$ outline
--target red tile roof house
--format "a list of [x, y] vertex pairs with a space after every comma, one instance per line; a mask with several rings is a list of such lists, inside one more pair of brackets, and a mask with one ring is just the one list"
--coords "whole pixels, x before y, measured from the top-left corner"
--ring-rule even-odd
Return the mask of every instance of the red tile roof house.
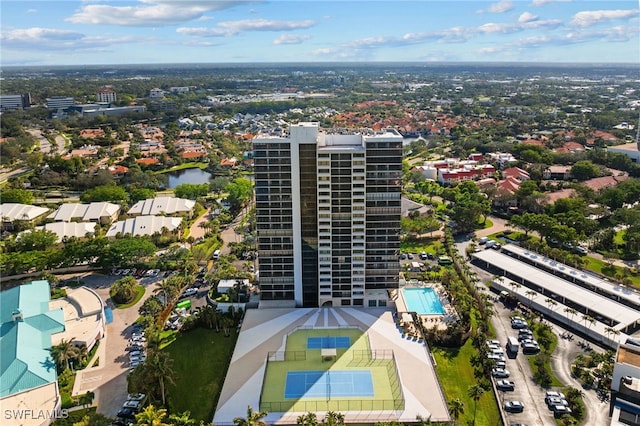
[[520, 186], [521, 182], [520, 180], [512, 176], [508, 176], [503, 180], [498, 182], [496, 192], [494, 198], [494, 205], [500, 207], [517, 207], [518, 203], [517, 199], [515, 195]]
[[530, 174], [526, 171], [520, 168], [516, 167], [509, 167], [511, 168], [504, 169], [502, 172], [502, 176], [503, 178], [512, 177], [521, 181], [528, 180], [530, 179]]

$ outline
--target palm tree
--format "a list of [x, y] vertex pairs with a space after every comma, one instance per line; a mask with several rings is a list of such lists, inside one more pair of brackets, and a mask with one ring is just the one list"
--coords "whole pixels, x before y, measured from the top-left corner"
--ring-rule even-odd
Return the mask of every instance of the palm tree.
[[571, 315], [571, 317], [570, 321], [574, 320], [573, 319], [573, 316], [578, 313], [577, 312], [575, 309], [568, 307], [567, 306], [564, 310], [567, 314], [567, 316]]
[[532, 299], [537, 293], [536, 291], [532, 290], [528, 290], [524, 293], [529, 297], [530, 303], [530, 309], [534, 309], [532, 307]]
[[321, 425], [326, 426], [336, 426], [345, 425], [344, 416], [344, 415], [338, 412], [330, 411], [328, 411], [321, 424]]
[[79, 400], [80, 406], [81, 404], [84, 409], [92, 404], [95, 397], [94, 393], [90, 391], [89, 391], [84, 394], [80, 396]]
[[152, 405], [148, 405], [150, 406], [145, 407], [143, 411], [137, 414], [136, 415], [136, 426], [169, 426], [168, 424], [163, 422], [163, 421], [167, 414], [167, 410], [163, 408], [157, 408]]
[[456, 423], [460, 416], [460, 415], [464, 414], [464, 404], [459, 398], [455, 398], [449, 402], [449, 412]]
[[296, 420], [296, 424], [302, 426], [317, 426], [318, 422], [316, 414], [312, 412], [308, 412], [308, 413], [299, 416]]
[[252, 407], [247, 405], [247, 415], [245, 418], [237, 417], [233, 419], [233, 423], [239, 426], [267, 426], [267, 423], [262, 419], [267, 416], [267, 412], [259, 411], [261, 412], [253, 411]]
[[479, 400], [482, 396], [484, 394], [485, 390], [480, 384], [476, 384], [474, 385], [469, 387], [468, 390], [468, 395], [474, 402], [474, 404], [473, 425], [475, 425], [476, 413], [477, 408], [477, 404]]
[[70, 369], [69, 361], [77, 356], [78, 351], [77, 347], [73, 343], [74, 338], [67, 340], [61, 339], [60, 343], [54, 346], [50, 350], [52, 355], [57, 365], [66, 367], [64, 369]]
[[76, 346], [77, 350], [76, 356], [75, 357], [78, 361], [81, 364], [88, 360], [87, 359], [89, 354], [89, 352], [87, 347], [85, 344], [78, 346]]
[[177, 292], [174, 281], [170, 280], [162, 280], [154, 290], [154, 293], [159, 293], [163, 295], [163, 305], [166, 307], [169, 303], [175, 296]]
[[184, 411], [183, 413], [177, 414], [169, 414], [169, 423], [173, 426], [195, 426], [197, 421], [189, 416], [191, 415], [190, 411]]
[[173, 361], [166, 352], [154, 352], [147, 362], [149, 366], [149, 370], [153, 375], [158, 384], [160, 389], [162, 402], [163, 406], [166, 405], [166, 394], [165, 383], [174, 383], [173, 378], [175, 374], [171, 367], [172, 367]]

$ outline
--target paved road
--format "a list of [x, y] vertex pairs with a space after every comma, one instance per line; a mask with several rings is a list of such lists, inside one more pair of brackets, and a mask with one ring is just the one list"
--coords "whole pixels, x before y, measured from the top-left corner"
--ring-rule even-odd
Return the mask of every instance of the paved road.
[[[507, 413], [507, 417], [510, 423], [525, 423], [530, 426], [556, 426], [553, 414], [548, 409], [544, 399], [546, 389], [542, 388], [532, 381], [533, 374], [526, 356], [520, 352], [515, 359], [507, 359], [507, 369], [512, 375], [508, 378], [515, 383], [515, 392], [499, 392], [499, 400], [502, 402], [510, 400], [517, 400], [523, 402], [525, 409], [522, 413]], [[516, 332], [511, 329], [510, 320], [511, 309], [505, 308], [499, 301], [494, 308], [496, 313], [491, 319], [498, 338], [504, 348], [508, 336], [517, 336]]]
[[[571, 376], [570, 363], [582, 350], [577, 344], [579, 340], [575, 338], [571, 341], [565, 339], [559, 338], [557, 347], [552, 356], [552, 369], [559, 380], [568, 385], [578, 389], [582, 389], [580, 382], [575, 379]], [[609, 424], [610, 420], [609, 415], [609, 403], [600, 401], [595, 391], [589, 390], [583, 390], [584, 394], [583, 400], [587, 408], [585, 418], [583, 424], [588, 425], [604, 425]], [[552, 323], [551, 325], [557, 336], [568, 331]], [[591, 343], [591, 347], [598, 352], [604, 352], [605, 350], [596, 346]]]
[[[153, 294], [155, 287], [155, 279], [145, 278], [140, 281], [146, 288], [145, 294], [139, 302], [130, 308], [113, 310], [113, 322], [107, 325], [105, 336], [100, 343], [96, 356], [99, 357], [99, 366], [86, 369], [78, 373], [74, 387], [74, 395], [83, 394], [88, 391], [93, 391], [96, 396], [94, 401], [98, 406], [97, 412], [114, 419], [127, 397], [127, 384], [126, 380], [129, 362], [126, 350], [134, 321], [139, 317], [138, 310], [146, 298]], [[85, 285], [95, 290], [106, 303], [108, 307], [113, 307], [109, 295], [109, 286], [119, 277], [96, 274], [81, 277]]]
[[208, 208], [191, 226], [189, 235], [195, 239], [205, 236], [206, 230], [200, 226], [200, 224], [209, 221], [209, 215], [210, 211]]

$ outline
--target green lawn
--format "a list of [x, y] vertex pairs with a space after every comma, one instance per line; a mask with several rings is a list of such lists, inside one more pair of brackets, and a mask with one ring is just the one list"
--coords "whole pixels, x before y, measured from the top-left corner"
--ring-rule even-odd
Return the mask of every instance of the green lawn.
[[118, 309], [123, 309], [128, 308], [134, 305], [144, 296], [145, 292], [145, 288], [140, 285], [135, 286], [136, 295], [132, 301], [128, 303], [124, 304], [115, 304], [115, 308]]
[[[436, 370], [448, 401], [458, 398], [464, 403], [464, 414], [458, 419], [458, 424], [469, 424], [473, 421], [474, 401], [467, 396], [468, 388], [478, 383], [474, 375], [474, 371], [469, 358], [477, 351], [473, 348], [470, 338], [463, 347], [454, 349], [433, 347], [432, 352], [437, 363]], [[486, 391], [478, 402], [475, 425], [494, 425], [501, 424], [497, 403], [492, 392]]]
[[174, 341], [165, 348], [174, 362], [172, 367], [175, 373], [175, 385], [168, 386], [168, 399], [170, 412], [177, 413], [189, 410], [192, 418], [210, 423], [214, 413], [237, 338], [237, 334], [234, 329], [230, 337], [225, 337], [224, 333], [204, 328], [198, 328], [184, 333], [179, 333]]
[[427, 238], [406, 240], [401, 242], [401, 251], [405, 253], [412, 253], [417, 254], [423, 251], [432, 253], [434, 255], [439, 253], [444, 254], [445, 253], [444, 248], [438, 236], [433, 238]]
[[[590, 256], [585, 256], [584, 259], [586, 262], [584, 267], [588, 270], [611, 277], [615, 276], [616, 272], [622, 272], [623, 268], [614, 265], [610, 268], [607, 263], [602, 260], [594, 258]], [[636, 275], [628, 275], [632, 282], [633, 287], [640, 288], [640, 276]]]

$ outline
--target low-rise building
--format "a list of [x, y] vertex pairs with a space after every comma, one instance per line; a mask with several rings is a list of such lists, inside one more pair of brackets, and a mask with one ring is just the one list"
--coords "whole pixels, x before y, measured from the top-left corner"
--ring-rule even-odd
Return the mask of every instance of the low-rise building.
[[54, 212], [50, 214], [47, 218], [59, 222], [70, 222], [74, 220], [79, 220], [83, 222], [92, 222], [99, 223], [103, 225], [108, 224], [117, 219], [120, 212], [120, 206], [109, 202], [93, 202], [88, 204], [72, 203], [63, 204]]
[[0, 205], [0, 218], [2, 229], [10, 230], [14, 229], [16, 222], [24, 222], [33, 223], [49, 211], [49, 209], [35, 206], [17, 203], [4, 203]]
[[572, 178], [571, 171], [571, 166], [553, 165], [543, 171], [543, 179], [548, 180], [568, 180]]
[[640, 425], [640, 348], [639, 344], [632, 340], [627, 340], [627, 343], [621, 343], [617, 350], [612, 376], [611, 385], [611, 404], [610, 408], [611, 420], [611, 425]]
[[46, 107], [49, 109], [63, 109], [61, 110], [67, 109], [73, 106], [75, 102], [73, 97], [59, 96], [54, 96], [50, 98], [46, 98]]
[[119, 234], [123, 235], [128, 234], [132, 236], [149, 236], [158, 233], [162, 233], [165, 229], [169, 232], [174, 232], [178, 230], [182, 221], [182, 217], [172, 217], [147, 215], [131, 218], [113, 223], [105, 235], [108, 237], [115, 237]]
[[[69, 238], [73, 237], [78, 238], [84, 238], [88, 235], [94, 235], [95, 231], [96, 223], [88, 222], [83, 222], [79, 223], [75, 222], [55, 222], [53, 223], [48, 223], [42, 226], [35, 227], [36, 230], [46, 230], [55, 233], [57, 236], [57, 242], [62, 242], [65, 237]], [[27, 233], [32, 231], [23, 231]]]
[[[50, 424], [61, 410], [61, 398], [58, 386], [55, 362], [50, 351], [54, 337], [65, 331], [64, 313], [62, 309], [52, 307], [50, 300], [50, 287], [47, 281], [42, 280], [28, 283], [2, 291], [0, 299], [0, 353], [1, 357], [0, 380], [0, 405], [3, 409], [2, 424], [9, 426], [38, 426]], [[33, 415], [24, 415], [30, 410]]]
[[161, 214], [172, 215], [190, 215], [192, 212], [196, 201], [182, 198], [162, 196], [150, 199], [141, 200], [133, 205], [127, 213], [132, 216], [139, 215], [157, 215]]

